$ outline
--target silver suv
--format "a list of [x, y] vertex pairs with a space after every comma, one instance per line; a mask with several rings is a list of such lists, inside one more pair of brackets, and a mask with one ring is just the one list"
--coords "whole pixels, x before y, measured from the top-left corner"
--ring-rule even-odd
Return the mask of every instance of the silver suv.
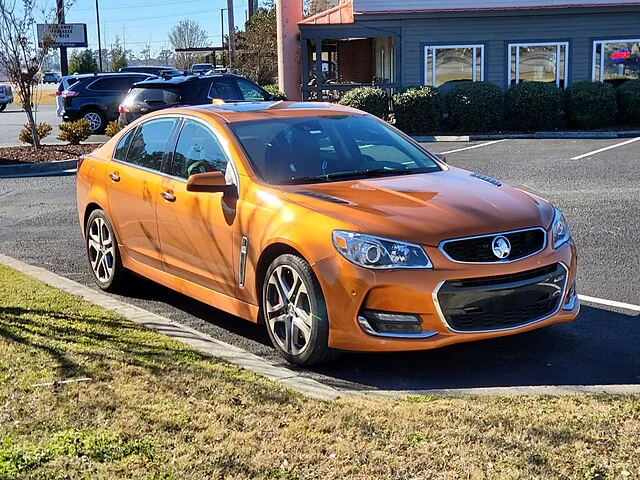
[[12, 103], [14, 100], [11, 87], [6, 84], [0, 84], [0, 113], [4, 110], [8, 104]]

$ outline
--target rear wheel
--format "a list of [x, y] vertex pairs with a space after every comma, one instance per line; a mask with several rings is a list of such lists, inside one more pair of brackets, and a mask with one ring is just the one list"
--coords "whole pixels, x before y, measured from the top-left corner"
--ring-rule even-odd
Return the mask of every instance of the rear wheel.
[[6, 104], [0, 104], [0, 112], [4, 111], [6, 107]]
[[267, 330], [274, 346], [289, 363], [305, 366], [328, 362], [338, 357], [340, 352], [328, 347], [329, 324], [325, 301], [318, 281], [309, 264], [303, 259], [295, 255], [285, 254], [276, 258], [268, 268], [263, 285], [262, 306]]
[[106, 125], [106, 119], [103, 113], [96, 109], [91, 109], [83, 112], [82, 118], [88, 120], [90, 124], [90, 128], [91, 132], [96, 133], [100, 133], [105, 129]]
[[116, 238], [111, 225], [106, 215], [103, 210], [97, 209], [92, 212], [88, 219], [85, 232], [86, 234], [86, 245], [89, 262], [96, 284], [102, 289], [106, 291], [114, 291], [121, 287], [124, 282], [125, 270], [122, 264]]

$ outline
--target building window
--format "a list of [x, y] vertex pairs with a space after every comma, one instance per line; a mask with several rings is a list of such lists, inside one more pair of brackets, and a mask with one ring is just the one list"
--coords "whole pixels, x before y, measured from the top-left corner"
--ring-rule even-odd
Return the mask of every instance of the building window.
[[445, 45], [443, 46], [425, 46], [425, 85], [429, 85], [438, 87], [447, 82], [470, 81], [484, 81], [484, 45]]
[[617, 40], [595, 41], [593, 55], [593, 68], [592, 77], [594, 81], [610, 81], [634, 79], [640, 78], [640, 39], [633, 39], [631, 40]]
[[561, 88], [566, 87], [568, 75], [568, 42], [546, 43], [509, 44], [509, 53], [510, 73], [509, 84], [511, 85], [526, 81], [534, 81], [554, 83]]

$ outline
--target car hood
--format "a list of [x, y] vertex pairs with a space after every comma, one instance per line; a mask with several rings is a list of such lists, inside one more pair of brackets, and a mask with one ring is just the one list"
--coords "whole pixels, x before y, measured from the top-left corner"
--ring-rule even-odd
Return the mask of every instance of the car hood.
[[322, 213], [350, 225], [357, 231], [434, 246], [446, 239], [507, 231], [539, 226], [547, 229], [552, 221], [553, 209], [549, 203], [540, 198], [486, 177], [478, 176], [467, 171], [450, 167], [449, 170], [433, 173], [282, 187], [284, 193], [290, 201]]

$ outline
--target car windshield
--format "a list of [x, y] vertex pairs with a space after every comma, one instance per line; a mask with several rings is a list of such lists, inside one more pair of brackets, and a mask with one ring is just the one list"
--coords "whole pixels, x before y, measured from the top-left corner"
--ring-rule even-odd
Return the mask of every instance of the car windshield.
[[338, 115], [317, 117], [274, 118], [232, 123], [228, 125], [242, 146], [258, 176], [270, 184], [297, 184], [327, 182], [350, 179], [391, 176], [440, 171], [439, 165], [424, 151], [384, 124], [370, 117], [362, 115]]

